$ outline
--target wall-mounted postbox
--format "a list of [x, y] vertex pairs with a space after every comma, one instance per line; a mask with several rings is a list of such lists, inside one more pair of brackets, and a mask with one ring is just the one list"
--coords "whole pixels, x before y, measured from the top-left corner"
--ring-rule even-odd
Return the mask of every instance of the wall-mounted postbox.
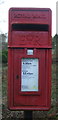
[[8, 52], [8, 104], [10, 109], [15, 110], [47, 110], [50, 108], [51, 96], [51, 58], [51, 50], [52, 46], [51, 37], [51, 11], [50, 9], [40, 8], [11, 8], [9, 11], [9, 29]]

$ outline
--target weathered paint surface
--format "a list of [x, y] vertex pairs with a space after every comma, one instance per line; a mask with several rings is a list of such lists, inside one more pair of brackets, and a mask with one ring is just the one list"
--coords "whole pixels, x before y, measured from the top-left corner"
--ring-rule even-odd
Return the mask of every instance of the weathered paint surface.
[[[48, 9], [42, 8], [11, 8], [9, 11], [9, 25], [8, 42], [8, 103], [9, 109], [16, 110], [49, 110], [51, 106], [51, 67], [52, 61], [51, 56], [52, 58], [51, 51], [52, 46], [51, 33], [51, 10], [47, 8]], [[22, 78], [21, 74], [22, 70], [22, 60], [23, 58], [38, 59], [38, 91], [21, 91]], [[30, 55], [27, 54], [27, 50], [29, 49], [33, 50], [33, 53]]]

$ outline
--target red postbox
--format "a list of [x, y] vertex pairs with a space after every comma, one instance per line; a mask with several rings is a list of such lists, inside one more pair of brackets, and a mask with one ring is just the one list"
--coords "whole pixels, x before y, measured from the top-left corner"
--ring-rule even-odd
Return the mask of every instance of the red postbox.
[[49, 110], [49, 109], [51, 105], [51, 60], [51, 50], [52, 46], [51, 35], [51, 10], [47, 8], [11, 8], [9, 11], [9, 31], [8, 36], [9, 34], [8, 45], [8, 104], [10, 109], [15, 110]]

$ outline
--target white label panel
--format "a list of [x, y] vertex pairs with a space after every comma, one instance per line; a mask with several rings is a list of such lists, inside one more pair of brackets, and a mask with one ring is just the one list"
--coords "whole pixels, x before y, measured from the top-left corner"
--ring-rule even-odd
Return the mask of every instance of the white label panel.
[[39, 62], [38, 64], [39, 60], [36, 58], [24, 58], [23, 57], [22, 62], [21, 71], [22, 69], [21, 74], [21, 91], [38, 91], [38, 78], [39, 70], [38, 68], [39, 64], [38, 66]]
[[33, 50], [29, 49], [27, 51], [27, 55], [33, 55]]

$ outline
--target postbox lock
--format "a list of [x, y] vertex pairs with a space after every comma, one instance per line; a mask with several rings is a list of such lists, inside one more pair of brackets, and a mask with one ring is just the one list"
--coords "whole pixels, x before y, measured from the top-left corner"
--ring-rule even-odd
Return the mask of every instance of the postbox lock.
[[16, 75], [16, 79], [19, 79], [19, 75]]

